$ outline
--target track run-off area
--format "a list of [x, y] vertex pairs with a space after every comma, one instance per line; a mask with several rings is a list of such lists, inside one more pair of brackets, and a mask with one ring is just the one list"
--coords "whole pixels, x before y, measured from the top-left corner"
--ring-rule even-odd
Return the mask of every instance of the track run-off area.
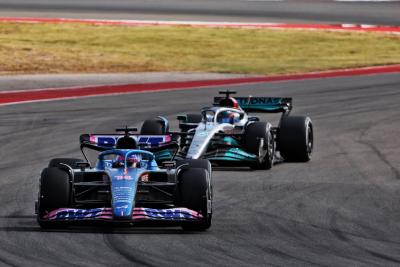
[[[300, 266], [320, 265], [327, 266], [370, 265], [395, 266], [400, 264], [400, 174], [398, 126], [400, 119], [400, 73], [328, 78], [197, 88], [185, 90], [106, 96], [0, 106], [1, 174], [0, 185], [0, 263], [6, 266], [125, 266], [132, 263], [141, 266], [180, 266], [189, 264], [193, 266], [217, 265], [222, 266]], [[219, 169], [214, 172], [214, 215], [211, 230], [202, 233], [184, 232], [178, 228], [74, 228], [52, 232], [41, 231], [34, 216], [34, 202], [37, 196], [39, 174], [51, 158], [64, 156], [80, 157], [78, 137], [81, 133], [96, 132], [110, 132], [123, 125], [140, 126], [143, 120], [159, 115], [164, 115], [173, 122], [172, 128], [177, 129], [175, 115], [195, 111], [209, 104], [220, 89], [236, 89], [239, 95], [268, 96], [289, 96], [294, 98], [294, 114], [311, 116], [315, 129], [315, 152], [311, 161], [305, 164], [283, 163], [275, 166], [269, 171], [252, 171], [248, 169]], [[278, 118], [261, 115], [262, 119], [276, 123]]]

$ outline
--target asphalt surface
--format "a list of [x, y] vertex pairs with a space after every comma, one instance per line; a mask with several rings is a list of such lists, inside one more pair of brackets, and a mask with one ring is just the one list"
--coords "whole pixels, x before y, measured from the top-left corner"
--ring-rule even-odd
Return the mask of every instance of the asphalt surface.
[[346, 2], [339, 2], [327, 0], [292, 0], [282, 1], [260, 0], [148, 0], [116, 0], [112, 1], [104, 0], [87, 0], [83, 1], [77, 0], [0, 0], [0, 16], [45, 17], [85, 18], [108, 19], [133, 19], [166, 20], [189, 20], [212, 21], [278, 22], [311, 23], [357, 23], [391, 25], [400, 25], [400, 2], [368, 2], [364, 1]]
[[238, 78], [249, 77], [257, 77], [257, 75], [241, 74], [227, 74], [215, 73], [193, 72], [138, 72], [136, 73], [108, 73], [86, 74], [36, 74], [0, 76], [0, 91], [41, 89], [50, 88], [75, 87], [105, 85], [137, 84], [148, 83], [189, 81], [206, 80], [212, 80]]
[[[34, 103], [0, 107], [0, 174], [0, 266], [185, 266], [358, 266], [398, 266], [400, 262], [400, 141], [398, 137], [400, 121], [400, 74], [273, 83], [231, 87], [243, 95], [276, 96], [294, 96], [294, 114], [308, 114], [314, 121], [316, 142], [314, 156], [311, 162], [304, 164], [278, 164], [268, 171], [233, 170], [227, 169], [214, 171], [214, 206], [213, 225], [209, 231], [201, 233], [184, 232], [178, 228], [139, 228], [130, 229], [76, 228], [55, 232], [42, 232], [35, 221], [34, 202], [37, 194], [39, 173], [51, 158], [63, 156], [78, 157], [78, 135], [87, 132], [106, 132], [122, 125], [140, 125], [144, 119], [163, 114], [173, 119], [176, 114], [195, 111], [208, 103], [220, 88], [214, 88], [90, 98], [75, 100]], [[276, 122], [276, 117], [262, 117]]]

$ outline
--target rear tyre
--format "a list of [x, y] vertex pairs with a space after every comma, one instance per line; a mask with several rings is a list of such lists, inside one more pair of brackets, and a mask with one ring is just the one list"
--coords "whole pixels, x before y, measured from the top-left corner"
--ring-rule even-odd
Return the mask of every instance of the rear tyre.
[[62, 165], [60, 165], [60, 163], [65, 164], [73, 168], [79, 168], [76, 163], [78, 162], [82, 162], [83, 160], [75, 158], [55, 158], [51, 160], [50, 161], [48, 166], [49, 168], [54, 167], [62, 167]]
[[67, 208], [70, 204], [71, 185], [69, 176], [67, 172], [59, 168], [55, 167], [50, 167], [43, 170], [41, 175], [40, 184], [38, 204], [38, 221], [39, 225], [43, 228], [51, 228], [60, 227], [63, 223], [43, 220], [43, 216], [49, 212], [55, 210], [59, 208]]
[[313, 128], [312, 122], [310, 118], [305, 116], [287, 116], [289, 117], [284, 117], [281, 123], [279, 131], [279, 150], [281, 155], [286, 161], [297, 162], [306, 162], [310, 160], [312, 154], [314, 143], [313, 144], [314, 139]]
[[203, 231], [211, 227], [211, 222], [212, 215], [211, 206], [211, 201], [212, 201], [210, 180], [209, 175], [205, 169], [201, 168], [189, 168], [181, 171], [179, 175], [180, 187], [180, 205], [187, 208], [199, 212], [203, 216], [204, 220], [200, 222], [186, 222], [181, 225], [184, 230]]
[[151, 119], [153, 120], [145, 120], [142, 126], [140, 133], [142, 135], [165, 135], [168, 129], [165, 129], [165, 128], [162, 121], [155, 119]]
[[270, 124], [265, 122], [255, 122], [248, 125], [245, 132], [244, 139], [244, 147], [249, 153], [254, 154], [258, 156], [258, 161], [250, 166], [251, 168], [256, 169], [271, 169], [273, 164], [275, 152], [275, 144], [274, 137], [270, 129]]

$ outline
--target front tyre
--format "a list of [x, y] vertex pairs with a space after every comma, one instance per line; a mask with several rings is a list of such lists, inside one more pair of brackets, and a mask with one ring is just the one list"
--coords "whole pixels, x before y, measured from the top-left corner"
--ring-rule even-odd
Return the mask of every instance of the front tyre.
[[45, 168], [42, 172], [40, 180], [40, 186], [38, 200], [38, 222], [41, 228], [53, 228], [61, 225], [57, 222], [54, 222], [43, 220], [43, 216], [49, 212], [55, 210], [59, 208], [67, 208], [70, 204], [71, 186], [69, 176], [67, 172], [59, 168], [55, 167], [51, 167], [49, 168]]
[[200, 222], [186, 222], [181, 225], [184, 230], [203, 231], [211, 227], [212, 209], [212, 201], [210, 180], [209, 173], [205, 169], [201, 168], [188, 168], [181, 171], [179, 175], [180, 187], [180, 202], [181, 206], [198, 212], [202, 215], [204, 219]]
[[294, 162], [306, 162], [310, 160], [312, 154], [314, 143], [313, 125], [311, 119], [305, 116], [287, 116], [282, 119], [279, 131], [279, 148], [281, 156], [287, 161]]
[[264, 122], [255, 122], [248, 125], [245, 132], [244, 137], [244, 147], [249, 153], [254, 154], [258, 156], [258, 161], [249, 166], [254, 169], [271, 169], [273, 165], [275, 153], [275, 143], [274, 136], [271, 131], [271, 124]]
[[152, 119], [150, 120], [145, 120], [141, 128], [140, 134], [143, 135], [165, 135], [168, 131], [168, 127], [159, 119]]

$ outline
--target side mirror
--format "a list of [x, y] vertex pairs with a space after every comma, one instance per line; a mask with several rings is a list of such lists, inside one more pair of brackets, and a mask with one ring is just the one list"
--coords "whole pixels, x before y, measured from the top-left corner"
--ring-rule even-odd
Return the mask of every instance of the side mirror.
[[206, 122], [212, 122], [214, 117], [212, 115], [208, 114], [206, 114], [205, 117]]

